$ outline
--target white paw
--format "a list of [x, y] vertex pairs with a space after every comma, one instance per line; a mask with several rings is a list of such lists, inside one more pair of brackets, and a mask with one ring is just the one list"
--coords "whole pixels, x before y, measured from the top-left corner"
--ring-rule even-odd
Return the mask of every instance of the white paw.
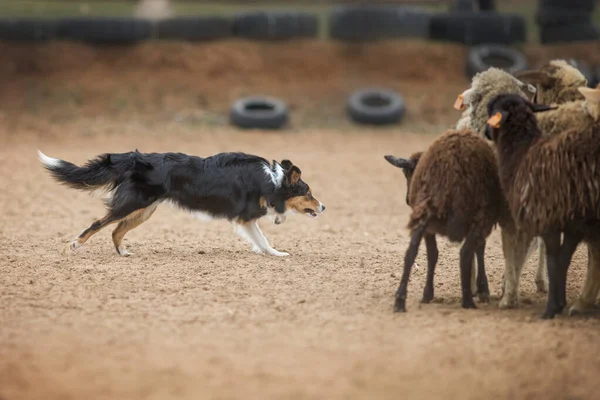
[[276, 250], [272, 250], [274, 251], [270, 251], [269, 254], [274, 256], [281, 257], [289, 256], [290, 254], [286, 252], [280, 252]]
[[133, 253], [131, 253], [124, 248], [122, 247], [118, 249], [118, 254], [123, 257], [127, 257], [131, 255], [133, 255]]
[[77, 240], [75, 240], [69, 243], [63, 248], [62, 253], [64, 255], [71, 253], [74, 253], [80, 246], [80, 245]]
[[260, 254], [264, 254], [264, 251], [260, 248], [256, 246], [253, 246], [252, 251], [255, 253]]

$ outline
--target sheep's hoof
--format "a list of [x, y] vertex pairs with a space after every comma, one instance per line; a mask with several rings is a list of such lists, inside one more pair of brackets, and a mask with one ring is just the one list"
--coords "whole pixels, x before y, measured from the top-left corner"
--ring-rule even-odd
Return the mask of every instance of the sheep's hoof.
[[518, 299], [514, 296], [504, 295], [506, 296], [503, 296], [499, 303], [499, 308], [502, 309], [511, 309], [518, 308]]
[[535, 281], [536, 289], [538, 293], [547, 293], [548, 291], [548, 282], [542, 279], [536, 279]]
[[462, 308], [467, 309], [477, 309], [477, 307], [473, 301], [471, 300], [473, 299], [471, 299], [463, 301]]
[[556, 313], [544, 312], [541, 317], [541, 319], [545, 320], [554, 319]]
[[421, 298], [421, 303], [425, 304], [429, 304], [433, 299], [433, 296], [429, 297], [430, 296], [423, 296], [422, 300]]
[[490, 300], [490, 295], [489, 291], [487, 292], [483, 291], [480, 293], [478, 293], [478, 297], [480, 302], [484, 303], [488, 303]]
[[569, 308], [568, 315], [570, 316], [587, 315], [597, 313], [599, 310], [598, 306], [586, 302], [580, 299], [579, 299]]
[[404, 299], [397, 298], [395, 302], [394, 308], [394, 312], [406, 312], [406, 300]]

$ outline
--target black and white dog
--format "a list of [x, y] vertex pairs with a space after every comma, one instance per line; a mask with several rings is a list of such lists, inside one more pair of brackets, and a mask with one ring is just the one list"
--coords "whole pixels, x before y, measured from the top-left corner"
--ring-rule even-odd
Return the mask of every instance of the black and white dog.
[[160, 203], [169, 201], [179, 207], [191, 211], [195, 216], [230, 220], [234, 226], [234, 231], [251, 243], [255, 252], [279, 256], [290, 255], [273, 249], [257, 224], [258, 219], [270, 215], [276, 224], [284, 223], [286, 214], [295, 212], [314, 217], [325, 210], [325, 206], [312, 196], [310, 188], [301, 178], [301, 170], [288, 160], [271, 164], [264, 158], [243, 153], [223, 153], [204, 158], [178, 153], [141, 153], [137, 151], [115, 154], [103, 154], [79, 167], [67, 161], [49, 157], [38, 151], [39, 159], [56, 180], [73, 188], [92, 191], [101, 190], [108, 194], [106, 202], [108, 213], [81, 233], [65, 250], [74, 251], [81, 246], [94, 234], [109, 224], [119, 223], [112, 234], [113, 243], [119, 255], [126, 256], [130, 254], [122, 245], [124, 235], [150, 218]]

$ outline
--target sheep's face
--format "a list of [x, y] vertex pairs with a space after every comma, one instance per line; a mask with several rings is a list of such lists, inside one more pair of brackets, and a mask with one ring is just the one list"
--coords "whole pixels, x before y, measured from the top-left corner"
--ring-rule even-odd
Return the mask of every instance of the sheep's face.
[[406, 179], [407, 191], [405, 200], [406, 204], [410, 206], [409, 198], [410, 192], [410, 187], [414, 171], [423, 152], [417, 152], [412, 155], [407, 159], [402, 158], [398, 158], [387, 154], [384, 158], [391, 164], [397, 167], [402, 169]]
[[580, 100], [582, 97], [577, 88], [587, 86], [587, 81], [583, 74], [577, 69], [563, 60], [554, 60], [549, 63], [544, 65], [538, 70], [534, 70], [522, 71], [514, 74], [520, 79], [526, 82], [537, 85], [537, 93], [535, 98], [535, 102], [541, 104], [559, 104], [571, 101]]
[[600, 120], [600, 87], [593, 89], [585, 87], [581, 87], [577, 90], [584, 96], [585, 100], [584, 104], [585, 108], [590, 115], [596, 123]]
[[[489, 119], [487, 121], [485, 136], [494, 142], [498, 142], [503, 133], [510, 133], [514, 135], [523, 135], [532, 132], [538, 132], [537, 127], [537, 122], [534, 113], [558, 108], [540, 104], [535, 104], [517, 95], [509, 94], [501, 94], [492, 99], [487, 106]], [[512, 140], [517, 140], [517, 137], [513, 137]]]

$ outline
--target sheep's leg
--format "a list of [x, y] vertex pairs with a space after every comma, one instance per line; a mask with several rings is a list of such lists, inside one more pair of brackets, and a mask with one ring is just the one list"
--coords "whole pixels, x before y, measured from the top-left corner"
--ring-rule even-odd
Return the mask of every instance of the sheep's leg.
[[489, 286], [487, 276], [485, 271], [484, 256], [486, 242], [484, 241], [478, 245], [475, 251], [477, 262], [478, 267], [477, 274], [477, 291], [478, 297], [481, 302], [489, 302], [490, 298]]
[[430, 303], [434, 296], [434, 287], [433, 285], [435, 269], [437, 263], [438, 257], [438, 251], [436, 242], [435, 235], [431, 234], [425, 234], [424, 237], [426, 246], [427, 254], [427, 274], [425, 287], [423, 292], [422, 303]]
[[505, 260], [505, 268], [502, 298], [499, 303], [499, 307], [502, 309], [518, 307], [518, 298], [520, 277], [528, 252], [531, 241], [531, 237], [516, 229], [504, 228], [501, 231], [503, 252]]
[[462, 307], [468, 309], [472, 308], [473, 309], [477, 308], [473, 301], [471, 289], [471, 277], [474, 254], [476, 246], [476, 242], [469, 233], [460, 251], [460, 271], [462, 295]]
[[588, 267], [586, 279], [584, 283], [583, 289], [581, 294], [577, 300], [571, 307], [569, 311], [569, 315], [586, 314], [597, 310], [596, 302], [600, 288], [600, 242], [588, 242]]
[[474, 296], [479, 293], [478, 292], [477, 279], [477, 271], [478, 271], [477, 267], [476, 258], [473, 259], [471, 277], [471, 283], [470, 281], [472, 294]]
[[536, 287], [538, 292], [545, 293], [548, 291], [548, 278], [546, 262], [546, 247], [542, 238], [537, 238], [539, 254], [538, 263], [535, 280]]
[[559, 287], [560, 283], [560, 260], [559, 260], [561, 251], [560, 238], [560, 232], [550, 232], [543, 236], [546, 248], [546, 253], [549, 283], [547, 303], [546, 310], [541, 317], [544, 319], [550, 319], [554, 318], [555, 314], [559, 312], [560, 307], [559, 303], [560, 299], [560, 291]]
[[424, 223], [412, 232], [410, 244], [405, 254], [403, 275], [402, 276], [400, 285], [396, 293], [394, 311], [397, 312], [406, 312], [407, 286], [411, 270], [417, 255], [419, 246], [426, 229], [427, 223]]
[[558, 285], [559, 293], [559, 306], [558, 313], [562, 312], [567, 303], [566, 299], [566, 295], [567, 273], [574, 253], [578, 245], [583, 238], [583, 235], [570, 233], [565, 232], [559, 258], [559, 287]]

